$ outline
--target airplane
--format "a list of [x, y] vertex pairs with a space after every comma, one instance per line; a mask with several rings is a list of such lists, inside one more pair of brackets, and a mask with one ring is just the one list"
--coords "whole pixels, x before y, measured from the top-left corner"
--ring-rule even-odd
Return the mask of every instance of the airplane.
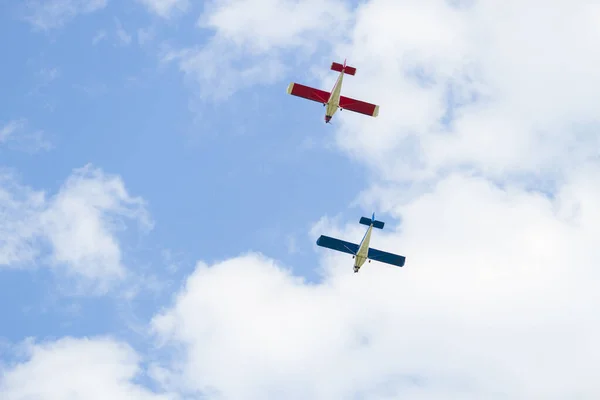
[[379, 112], [379, 106], [350, 98], [346, 97], [340, 95], [344, 73], [354, 76], [356, 72], [356, 68], [346, 65], [346, 60], [344, 60], [344, 65], [334, 62], [331, 64], [331, 70], [341, 72], [331, 92], [330, 93], [322, 90], [306, 86], [296, 83], [290, 83], [287, 89], [287, 93], [296, 96], [322, 103], [326, 108], [325, 123], [329, 123], [332, 117], [338, 109], [343, 110], [347, 110], [375, 117], [377, 117]]
[[321, 235], [316, 242], [319, 246], [346, 253], [353, 255], [354, 263], [354, 272], [357, 273], [367, 259], [369, 263], [373, 260], [401, 267], [405, 265], [405, 257], [398, 255], [381, 251], [373, 248], [369, 248], [372, 228], [383, 229], [385, 223], [375, 219], [375, 214], [373, 213], [372, 218], [361, 217], [359, 223], [369, 227], [359, 245], [327, 236]]

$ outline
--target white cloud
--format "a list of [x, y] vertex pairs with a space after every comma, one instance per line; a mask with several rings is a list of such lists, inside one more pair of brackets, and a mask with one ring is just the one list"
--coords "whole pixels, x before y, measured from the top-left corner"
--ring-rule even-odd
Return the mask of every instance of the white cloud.
[[[307, 10], [290, 2], [211, 2], [200, 21], [203, 27], [215, 28], [215, 37], [206, 48], [171, 52], [165, 59], [176, 60], [187, 76], [221, 97], [251, 82], [273, 82], [284, 71], [280, 55], [294, 49], [310, 55], [315, 38], [331, 43], [327, 28], [356, 19], [355, 27], [335, 33], [336, 59], [347, 58], [359, 73], [345, 81], [344, 94], [381, 104], [381, 115], [376, 119], [344, 112], [336, 116], [339, 145], [375, 170], [376, 182], [359, 201], [403, 221], [395, 232], [389, 218], [385, 230], [374, 233], [372, 247], [408, 256], [403, 269], [372, 263], [354, 275], [351, 257], [322, 249], [324, 280], [310, 285], [263, 256], [251, 254], [208, 267], [201, 262], [171, 306], [153, 319], [152, 328], [162, 342], [179, 350], [174, 365], [155, 365], [152, 374], [170, 387], [195, 395], [202, 390], [211, 398], [409, 398], [413, 399], [598, 398], [600, 391], [594, 368], [600, 362], [597, 283], [600, 190], [596, 154], [599, 73], [595, 69], [599, 36], [597, 3], [510, 1], [498, 5], [483, 2], [453, 8], [446, 1], [415, 1], [371, 0], [350, 14], [318, 24], [330, 11], [326, 0]], [[6, 211], [28, 212], [1, 229], [9, 239], [32, 236], [18, 222], [51, 211], [71, 214], [71, 218], [47, 218], [42, 225], [62, 232], [62, 223], [78, 232], [76, 210], [97, 216], [115, 202], [86, 196], [88, 185], [71, 184], [74, 194], [48, 202], [29, 189], [5, 191]], [[339, 227], [324, 218], [312, 238], [321, 233], [357, 242], [364, 231], [355, 221]], [[71, 255], [63, 244], [83, 235], [58, 236], [59, 259], [71, 266], [83, 265], [86, 256]], [[550, 182], [552, 195], [541, 195], [539, 180], [514, 181], [512, 177], [533, 174]], [[29, 240], [5, 244], [6, 254], [30, 254]], [[117, 249], [110, 240], [103, 240], [109, 261], [96, 265], [116, 265]], [[441, 123], [450, 102], [454, 107], [449, 130]], [[323, 70], [323, 84], [329, 86], [335, 75]], [[271, 69], [275, 77], [265, 80], [260, 68]], [[247, 70], [245, 80], [228, 80]], [[94, 232], [111, 232], [99, 222]], [[136, 215], [135, 204], [124, 215]]]
[[125, 271], [121, 263], [121, 253], [116, 239], [112, 233], [125, 228], [123, 218], [140, 221], [146, 227], [151, 227], [143, 199], [129, 196], [121, 177], [108, 175], [89, 165], [74, 172], [51, 202], [40, 218], [41, 225], [53, 246], [52, 260], [54, 264], [67, 264], [75, 273], [91, 278], [100, 278], [104, 276], [122, 277]]
[[163, 18], [170, 18], [175, 13], [182, 13], [187, 11], [190, 5], [189, 0], [136, 0], [140, 3], [147, 7], [149, 11]]
[[24, 5], [27, 9], [27, 14], [24, 18], [35, 27], [41, 30], [48, 30], [58, 28], [62, 26], [70, 20], [80, 14], [87, 14], [95, 12], [106, 7], [108, 0], [27, 0]]
[[0, 143], [6, 142], [15, 132], [16, 131], [23, 128], [24, 126], [24, 121], [22, 120], [12, 120], [14, 121], [10, 121], [3, 126], [0, 130]]
[[[130, 196], [120, 177], [109, 175], [89, 165], [75, 170], [56, 195], [49, 198], [42, 192], [35, 191], [16, 182], [15, 178], [5, 173], [0, 193], [1, 209], [5, 215], [0, 221], [0, 266], [20, 266], [37, 260], [65, 270], [68, 275], [84, 279], [83, 283], [90, 283], [99, 291], [107, 290], [109, 284], [126, 276], [126, 270], [122, 263], [121, 249], [116, 235], [126, 227], [126, 220], [138, 221], [145, 229], [152, 226], [141, 198]], [[42, 242], [49, 242], [51, 251], [47, 256], [42, 255]]]
[[98, 400], [103, 399], [126, 400], [162, 400], [175, 399], [174, 395], [156, 394], [134, 381], [144, 373], [140, 365], [140, 358], [131, 347], [107, 338], [84, 339], [64, 338], [56, 342], [40, 343], [26, 342], [23, 346], [26, 358], [23, 362], [4, 368], [0, 377], [0, 398], [7, 400], [22, 400], [26, 399], [47, 400], [82, 399]]
[[[407, 263], [403, 269], [376, 263], [367, 264], [357, 275], [352, 272], [352, 257], [318, 248], [325, 256], [326, 279], [318, 285], [307, 284], [264, 257], [250, 254], [209, 267], [200, 263], [172, 307], [154, 319], [153, 326], [165, 344], [184, 345], [178, 364], [182, 373], [168, 378], [189, 390], [213, 390], [215, 398], [357, 398], [420, 398], [424, 399], [485, 398], [593, 398], [600, 395], [600, 389], [593, 371], [600, 358], [595, 341], [600, 331], [595, 311], [600, 305], [594, 284], [600, 254], [596, 251], [599, 232], [597, 210], [600, 192], [593, 179], [600, 169], [579, 171], [553, 202], [540, 194], [511, 189], [503, 191], [480, 178], [452, 176], [439, 183], [431, 192], [392, 210], [404, 220], [398, 231], [377, 231], [373, 237], [373, 247], [406, 255]], [[320, 233], [339, 235], [346, 240], [359, 241], [364, 228], [355, 223], [340, 232], [322, 226]], [[576, 205], [579, 214], [571, 214]]]
[[[204, 49], [172, 52], [166, 59], [178, 59], [182, 71], [199, 84], [203, 95], [223, 99], [247, 85], [272, 83], [282, 78], [286, 69], [282, 61], [282, 54], [306, 58], [318, 47], [335, 43], [333, 60], [347, 59], [358, 71], [357, 76], [346, 79], [344, 94], [382, 105], [378, 119], [347, 113], [338, 114], [337, 135], [339, 146], [391, 179], [429, 178], [449, 169], [471, 166], [491, 176], [518, 173], [553, 173], [557, 166], [570, 167], [575, 160], [596, 156], [599, 105], [596, 88], [600, 83], [600, 73], [595, 69], [600, 32], [597, 28], [600, 6], [597, 1], [581, 3], [557, 0], [540, 12], [538, 0], [507, 2], [501, 7], [486, 2], [454, 3], [442, 0], [416, 1], [373, 0], [360, 5], [352, 12], [347, 4], [335, 1], [293, 2], [282, 0], [222, 0], [209, 3], [199, 21], [200, 27], [214, 30], [215, 36]], [[336, 75], [323, 68], [320, 87], [330, 87]], [[451, 122], [448, 128], [442, 122], [449, 118]], [[239, 72], [245, 73], [244, 79], [237, 79]]]
[[344, 35], [350, 15], [347, 4], [337, 0], [311, 0], [300, 2], [285, 0], [215, 0], [207, 3], [205, 10], [199, 21], [199, 26], [214, 30], [216, 36], [241, 47], [246, 47], [253, 53], [266, 53], [278, 48], [303, 47], [307, 46], [313, 48], [318, 45], [315, 41], [321, 40], [325, 34], [330, 36], [329, 41]]
[[[39, 130], [34, 130], [29, 127], [30, 125], [26, 119], [15, 119], [4, 124], [4, 126], [0, 126], [0, 145], [4, 145], [9, 149], [23, 151], [31, 153], [36, 153], [45, 150], [50, 150], [52, 147], [51, 143], [47, 140], [43, 131]], [[51, 72], [52, 78], [50, 79], [54, 79], [56, 72]]]
[[120, 44], [126, 46], [130, 44], [132, 40], [132, 38], [123, 27], [121, 23], [118, 19], [115, 19], [116, 26], [116, 34]]
[[177, 59], [179, 68], [184, 74], [186, 81], [199, 87], [198, 94], [200, 98], [216, 101], [223, 101], [237, 91], [258, 84], [266, 84], [273, 83], [282, 76], [284, 67], [279, 59], [268, 57], [258, 57], [244, 65], [239, 67], [235, 64], [241, 60], [236, 52], [228, 50], [226, 46], [214, 42], [202, 49], [186, 49], [167, 53], [163, 59], [166, 63]]
[[[201, 263], [171, 307], [155, 318], [152, 325], [162, 342], [181, 348], [181, 357], [170, 373], [161, 372], [165, 381], [190, 391], [207, 391], [211, 398], [409, 398], [413, 399], [590, 398], [600, 397], [600, 387], [593, 371], [600, 359], [596, 338], [600, 332], [596, 314], [600, 301], [596, 293], [600, 195], [598, 155], [598, 59], [600, 2], [537, 1], [471, 2], [453, 6], [443, 0], [417, 1], [372, 0], [361, 4], [349, 18], [357, 23], [338, 37], [333, 60], [346, 58], [359, 72], [345, 80], [344, 94], [382, 105], [377, 119], [345, 112], [337, 115], [336, 131], [339, 147], [373, 169], [374, 184], [358, 201], [403, 221], [395, 232], [392, 220], [373, 236], [373, 247], [406, 255], [407, 263], [403, 270], [373, 262], [354, 275], [350, 256], [318, 248], [324, 259], [324, 281], [318, 285], [307, 284], [261, 255], [247, 255], [208, 267]], [[286, 21], [287, 9], [272, 5], [264, 14], [250, 14], [249, 2], [215, 2], [200, 22], [216, 31], [219, 52], [258, 58], [269, 51], [282, 52], [303, 48], [293, 22], [288, 30], [277, 23]], [[358, 242], [365, 230], [356, 221], [340, 228], [323, 219], [311, 239], [322, 233]], [[336, 75], [324, 69], [320, 85], [330, 87]], [[331, 39], [309, 23], [308, 31], [326, 42]], [[189, 69], [195, 71], [211, 59], [207, 56]], [[223, 75], [214, 73], [213, 79], [241, 70], [237, 67]], [[275, 29], [264, 23], [276, 20]]]
[[[430, 177], [448, 169], [470, 166], [491, 176], [519, 173], [553, 173], [596, 155], [598, 144], [598, 95], [594, 88], [600, 85], [600, 72], [592, 67], [599, 61], [595, 48], [600, 44], [600, 33], [597, 28], [600, 3], [555, 1], [540, 11], [540, 1], [504, 2], [501, 9], [492, 3], [476, 2], [457, 8], [444, 1], [404, 2], [373, 0], [358, 9], [350, 44], [336, 48], [338, 56], [345, 55], [358, 70], [357, 75], [345, 81], [345, 94], [381, 105], [380, 116], [375, 119], [344, 113], [337, 125], [338, 145], [392, 179], [409, 179]], [[449, 102], [454, 108], [450, 129], [445, 129], [441, 120], [448, 111]]]
[[216, 0], [205, 4], [204, 11], [198, 22], [200, 27], [214, 31], [214, 35], [205, 47], [199, 48], [190, 48], [168, 51], [163, 57], [164, 61], [177, 61], [180, 69], [192, 83], [198, 84], [200, 98], [219, 101], [227, 98], [240, 89], [259, 84], [270, 84], [282, 78], [285, 69], [282, 60], [284, 53], [294, 50], [294, 56], [299, 60], [304, 60], [322, 47], [330, 45], [341, 39], [349, 25], [351, 15], [346, 3], [336, 0], [312, 0], [301, 2], [286, 0]]
[[38, 228], [38, 222], [37, 218], [44, 207], [45, 202], [44, 194], [18, 184], [10, 172], [3, 169], [0, 174], [0, 266], [9, 266], [33, 261], [38, 253], [36, 246], [32, 241], [36, 236]]

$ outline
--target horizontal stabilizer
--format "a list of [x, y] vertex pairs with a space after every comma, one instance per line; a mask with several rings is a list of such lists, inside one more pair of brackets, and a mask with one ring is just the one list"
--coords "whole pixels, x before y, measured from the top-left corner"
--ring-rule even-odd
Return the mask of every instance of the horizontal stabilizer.
[[296, 83], [290, 83], [287, 89], [287, 93], [295, 96], [318, 102], [324, 104], [329, 101], [330, 93], [322, 90], [310, 87]]
[[334, 238], [322, 235], [321, 235], [316, 242], [319, 246], [346, 253], [354, 255], [358, 252], [359, 245]]
[[368, 258], [374, 261], [377, 261], [400, 267], [403, 267], [405, 263], [405, 257], [398, 255], [381, 251], [373, 248], [368, 249]]
[[341, 64], [334, 62], [333, 62], [331, 66], [331, 70], [339, 72], [344, 72], [345, 74], [354, 76], [356, 72], [356, 68], [348, 66], [345, 67]]
[[373, 227], [379, 229], [383, 229], [384, 225], [384, 222], [376, 220], [372, 220], [371, 218], [361, 217], [360, 221], [358, 222], [361, 224], [369, 226], [373, 223]]

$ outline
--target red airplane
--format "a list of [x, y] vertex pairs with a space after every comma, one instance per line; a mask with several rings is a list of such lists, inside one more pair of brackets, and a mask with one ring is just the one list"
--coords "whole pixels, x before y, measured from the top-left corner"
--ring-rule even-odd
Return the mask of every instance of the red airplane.
[[338, 108], [347, 110], [375, 117], [377, 117], [379, 112], [379, 106], [339, 95], [340, 93], [344, 74], [355, 76], [356, 68], [352, 67], [346, 65], [346, 59], [343, 65], [333, 61], [330, 69], [341, 73], [340, 74], [331, 92], [332, 93], [295, 83], [290, 83], [287, 89], [287, 93], [296, 96], [322, 103], [326, 108], [325, 122], [329, 123], [332, 117]]

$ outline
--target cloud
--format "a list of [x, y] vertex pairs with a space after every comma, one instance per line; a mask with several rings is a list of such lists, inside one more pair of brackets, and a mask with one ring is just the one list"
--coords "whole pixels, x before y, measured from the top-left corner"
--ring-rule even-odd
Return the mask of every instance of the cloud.
[[3, 126], [0, 130], [0, 143], [6, 142], [15, 132], [16, 131], [20, 129], [24, 126], [24, 121], [22, 120], [12, 120], [14, 121], [10, 121]]
[[330, 35], [332, 40], [342, 35], [350, 16], [347, 4], [341, 1], [333, 0], [310, 0], [302, 2], [298, 2], [287, 0], [216, 0], [208, 3], [206, 8], [199, 20], [199, 27], [214, 30], [215, 35], [240, 47], [246, 47], [252, 52], [263, 54], [277, 48], [316, 47], [315, 41], [323, 38], [324, 34]]
[[[335, 44], [333, 60], [347, 59], [359, 72], [345, 80], [344, 94], [381, 105], [380, 116], [375, 119], [346, 112], [339, 113], [335, 130], [339, 147], [389, 179], [431, 179], [449, 170], [468, 167], [495, 178], [517, 174], [552, 174], [595, 156], [598, 145], [598, 104], [595, 88], [600, 82], [595, 50], [600, 42], [600, 34], [596, 22], [600, 7], [598, 2], [577, 3], [558, 1], [543, 12], [539, 12], [539, 0], [513, 1], [503, 4], [502, 12], [493, 4], [473, 2], [371, 0], [351, 9], [346, 2], [328, 1], [296, 3], [282, 0], [225, 0], [209, 3], [199, 21], [200, 27], [213, 30], [215, 35], [204, 48], [170, 52], [165, 59], [178, 61], [180, 69], [200, 87], [200, 93], [206, 98], [217, 97], [223, 101], [235, 91], [254, 84], [270, 84], [280, 81], [295, 58], [312, 56], [316, 48]], [[325, 68], [315, 75], [323, 88], [331, 87], [336, 76]]]
[[66, 264], [78, 274], [92, 278], [99, 278], [105, 275], [112, 276], [123, 276], [124, 270], [121, 261], [121, 253], [116, 239], [112, 233], [125, 228], [123, 218], [139, 221], [144, 227], [152, 227], [145, 208], [145, 202], [140, 197], [130, 197], [120, 177], [108, 175], [88, 164], [83, 168], [75, 170], [41, 216], [41, 224], [54, 248], [52, 259], [54, 264]]
[[116, 26], [116, 33], [118, 40], [120, 44], [126, 46], [130, 44], [132, 40], [132, 38], [123, 27], [121, 23], [118, 19], [115, 19]]
[[[0, 126], [0, 144], [11, 150], [25, 151], [31, 153], [36, 153], [40, 151], [49, 150], [52, 148], [52, 144], [47, 140], [43, 131], [39, 130], [33, 130], [29, 128], [29, 122], [25, 119], [16, 119], [8, 122], [3, 126]], [[56, 74], [56, 71], [51, 74]]]
[[214, 42], [202, 49], [186, 49], [167, 52], [163, 58], [163, 62], [177, 61], [179, 69], [184, 74], [186, 82], [199, 88], [198, 95], [202, 100], [223, 101], [239, 90], [258, 84], [269, 84], [274, 82], [282, 76], [284, 66], [278, 59], [269, 57], [257, 57], [243, 66], [233, 65], [240, 60], [239, 55]]
[[36, 28], [40, 30], [49, 30], [61, 27], [79, 14], [89, 14], [105, 8], [107, 4], [107, 0], [29, 0], [24, 4], [27, 10], [25, 19]]
[[[387, 398], [408, 397], [417, 399], [486, 398], [554, 398], [593, 397], [600, 393], [593, 371], [600, 354], [592, 350], [600, 327], [595, 316], [599, 300], [594, 283], [599, 254], [595, 251], [598, 234], [596, 208], [600, 195], [595, 179], [600, 169], [592, 165], [574, 172], [552, 200], [542, 194], [516, 189], [502, 189], [481, 178], [455, 174], [439, 183], [427, 193], [387, 211], [404, 221], [397, 230], [389, 219], [386, 231], [377, 232], [373, 239], [374, 247], [407, 255], [407, 265], [402, 269], [375, 263], [367, 264], [358, 275], [351, 272], [351, 257], [323, 250], [324, 280], [311, 285], [263, 255], [249, 254], [209, 266], [200, 262], [171, 306], [156, 316], [151, 324], [159, 339], [175, 351], [173, 365], [154, 364], [150, 371], [160, 385], [193, 398], [203, 392], [209, 398]], [[117, 348], [127, 355], [126, 346], [67, 339], [29, 352], [29, 361], [8, 370], [0, 387], [3, 397], [37, 394], [53, 400], [69, 389], [81, 397], [91, 398], [82, 391], [96, 383], [104, 390], [98, 396], [118, 398], [121, 390], [132, 399], [147, 393], [132, 383], [137, 364], [134, 356], [113, 357]], [[318, 231], [355, 241], [363, 231], [357, 223], [334, 227], [325, 219]], [[64, 382], [55, 371], [69, 370], [72, 378]], [[36, 385], [23, 385], [35, 370]], [[72, 375], [71, 361], [78, 363], [77, 373]]]
[[[401, 269], [373, 262], [354, 275], [350, 256], [319, 248], [323, 278], [319, 284], [309, 284], [276, 262], [260, 254], [249, 254], [208, 266], [200, 262], [171, 306], [153, 318], [152, 328], [163, 345], [177, 350], [177, 362], [162, 371], [163, 379], [186, 393], [205, 393], [210, 398], [409, 398], [413, 399], [596, 398], [600, 392], [593, 370], [600, 360], [595, 339], [600, 332], [596, 311], [600, 305], [594, 284], [597, 280], [600, 188], [598, 184], [598, 100], [594, 88], [600, 85], [600, 74], [595, 69], [600, 33], [596, 25], [600, 4], [557, 1], [540, 12], [540, 1], [513, 1], [497, 6], [490, 3], [470, 2], [373, 0], [361, 3], [347, 19], [357, 22], [338, 37], [333, 60], [347, 59], [359, 72], [345, 80], [344, 95], [382, 105], [378, 119], [342, 111], [334, 128], [340, 148], [371, 169], [373, 185], [356, 199], [361, 209], [374, 209], [389, 224], [373, 236], [372, 247], [405, 255], [408, 263]], [[200, 21], [203, 27], [212, 27], [223, 52], [258, 58], [268, 50], [281, 55], [302, 47], [302, 38], [288, 37], [288, 29], [276, 26], [276, 36], [257, 14], [250, 15], [248, 2], [215, 2]], [[343, 225], [323, 218], [309, 240], [322, 233], [358, 243], [365, 229], [354, 221]], [[316, 75], [322, 87], [331, 87], [336, 75], [325, 69]], [[329, 40], [318, 28], [307, 28], [317, 38]], [[274, 5], [268, 12], [287, 15]], [[209, 62], [208, 56], [189, 70]]]
[[147, 7], [149, 11], [163, 18], [168, 18], [172, 17], [176, 13], [183, 13], [187, 11], [190, 4], [189, 0], [136, 0], [140, 3]]
[[[592, 67], [599, 61], [594, 50], [600, 42], [596, 21], [599, 11], [599, 2], [578, 3], [555, 1], [541, 13], [538, 0], [503, 3], [502, 11], [490, 3], [473, 2], [457, 7], [445, 1], [401, 2], [374, 0], [360, 6], [356, 12], [356, 23], [347, 44], [336, 48], [337, 57], [346, 57], [359, 69], [356, 76], [345, 80], [344, 94], [381, 105], [380, 116], [375, 119], [349, 113], [340, 113], [336, 130], [339, 146], [389, 179], [428, 179], [446, 171], [468, 167], [495, 178], [516, 174], [548, 175], [570, 168], [595, 156], [598, 143], [598, 104], [593, 88], [600, 84], [600, 72]], [[321, 82], [329, 85], [332, 76]]]
[[37, 343], [28, 340], [22, 345], [25, 361], [3, 368], [0, 380], [0, 397], [7, 400], [37, 399], [42, 400], [76, 399], [155, 400], [175, 399], [173, 395], [157, 394], [135, 382], [144, 372], [140, 365], [141, 359], [132, 348], [127, 345], [108, 338], [80, 339], [66, 337], [55, 342]]
[[[241, 87], [240, 82], [227, 80], [242, 70], [248, 84], [274, 82], [257, 73], [263, 68], [282, 76], [284, 55], [313, 54], [315, 38], [336, 44], [334, 59], [347, 58], [359, 73], [345, 81], [344, 94], [382, 105], [378, 119], [342, 112], [335, 126], [339, 147], [372, 169], [373, 183], [357, 200], [361, 208], [374, 208], [388, 224], [374, 235], [372, 247], [405, 255], [408, 263], [401, 269], [373, 262], [354, 275], [351, 257], [319, 248], [323, 278], [318, 284], [307, 283], [285, 267], [260, 254], [249, 254], [208, 266], [201, 261], [171, 305], [153, 317], [151, 327], [159, 342], [172, 351], [174, 362], [154, 365], [151, 375], [163, 385], [191, 397], [260, 399], [267, 398], [409, 398], [414, 399], [597, 398], [600, 394], [594, 367], [600, 362], [597, 281], [600, 188], [597, 149], [596, 53], [598, 5], [556, 1], [548, 8], [538, 1], [492, 3], [372, 0], [322, 26], [303, 16], [311, 12], [316, 20], [329, 12], [328, 2], [314, 3], [310, 10], [289, 2], [234, 2], [213, 2], [206, 9], [199, 23], [216, 31], [206, 48], [175, 50], [167, 54], [206, 93], [217, 87], [230, 94]], [[29, 238], [41, 235], [19, 221], [39, 220], [44, 233], [68, 231], [58, 238], [54, 257], [75, 271], [87, 264], [86, 253], [71, 255], [62, 244], [86, 238], [78, 222], [92, 220], [95, 234], [111, 238], [115, 227], [97, 221], [130, 195], [116, 183], [108, 196], [82, 195], [104, 185], [80, 185], [77, 177], [51, 200], [27, 188], [6, 188], [2, 195], [7, 217], [4, 227], [6, 254], [28, 259], [36, 249]], [[365, 231], [355, 222], [342, 224], [323, 218], [311, 236], [322, 233], [357, 242]], [[89, 239], [77, 248], [92, 249], [89, 243], [101, 243], [107, 256], [94, 266], [119, 265], [117, 241]], [[140, 203], [124, 201], [117, 219], [139, 219]], [[336, 76], [324, 69], [321, 84], [328, 86]], [[120, 267], [96, 270], [119, 276]], [[327, 36], [329, 26], [339, 26], [339, 35]], [[130, 375], [110, 381], [131, 382]], [[266, 22], [277, 21], [274, 30]], [[343, 24], [356, 21], [348, 30]]]
[[[0, 195], [0, 209], [5, 214], [0, 223], [0, 265], [16, 267], [38, 262], [63, 270], [70, 276], [76, 277], [101, 292], [106, 291], [109, 285], [126, 277], [127, 272], [122, 263], [121, 249], [116, 235], [126, 227], [126, 220], [138, 221], [143, 228], [151, 228], [152, 224], [146, 211], [143, 199], [129, 195], [120, 177], [106, 174], [100, 170], [88, 165], [83, 168], [75, 170], [55, 195], [48, 198], [44, 192], [36, 191], [18, 183], [15, 177], [8, 173], [4, 173]], [[43, 243], [49, 244], [50, 250], [46, 256]]]
[[346, 3], [336, 0], [295, 2], [288, 0], [219, 0], [207, 3], [198, 22], [200, 28], [212, 30], [214, 34], [205, 46], [179, 49], [170, 49], [162, 56], [165, 62], [176, 61], [189, 82], [193, 83], [201, 98], [206, 100], [223, 101], [237, 91], [258, 84], [272, 84], [284, 76], [285, 69], [282, 58], [292, 52], [292, 56], [299, 60], [304, 60], [321, 48], [332, 44], [341, 38], [349, 25], [351, 15]]
[[[181, 350], [175, 374], [168, 378], [190, 392], [207, 391], [211, 398], [393, 398], [442, 399], [465, 398], [592, 398], [600, 393], [593, 371], [600, 358], [595, 343], [600, 327], [594, 312], [600, 304], [594, 283], [600, 255], [597, 251], [597, 204], [600, 192], [593, 178], [600, 170], [596, 167], [578, 172], [553, 201], [538, 193], [496, 187], [482, 178], [456, 175], [446, 178], [428, 193], [392, 210], [403, 222], [397, 230], [379, 231], [373, 236], [372, 246], [408, 256], [404, 269], [376, 263], [367, 264], [357, 275], [352, 272], [352, 257], [318, 248], [324, 259], [324, 280], [316, 286], [292, 275], [289, 270], [260, 255], [250, 254], [209, 266], [200, 263], [171, 307], [154, 318], [153, 325], [161, 340]], [[344, 228], [322, 226], [321, 233], [328, 234], [337, 231], [344, 240], [359, 241], [364, 229], [356, 223]]]
[[0, 176], [0, 266], [8, 266], [23, 263], [31, 262], [36, 258], [38, 251], [33, 240], [37, 234], [39, 225], [37, 218], [44, 208], [45, 202], [44, 194], [33, 190], [18, 183], [10, 171], [2, 170]]

